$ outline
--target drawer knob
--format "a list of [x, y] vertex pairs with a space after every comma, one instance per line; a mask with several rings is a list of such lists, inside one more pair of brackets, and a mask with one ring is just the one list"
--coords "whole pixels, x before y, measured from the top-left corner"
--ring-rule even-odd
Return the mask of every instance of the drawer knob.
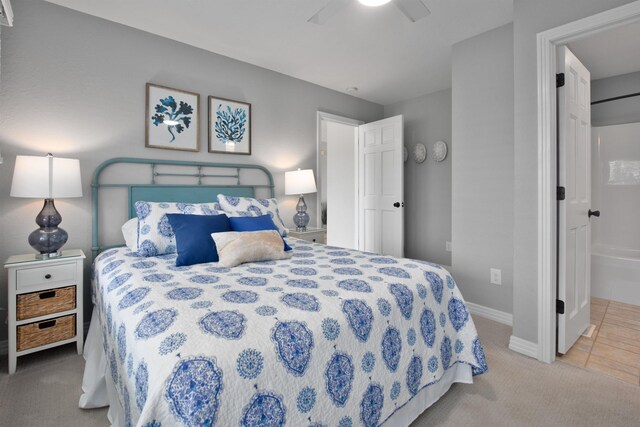
[[45, 279], [51, 279], [52, 275], [51, 274], [47, 274], [43, 277], [45, 277]]

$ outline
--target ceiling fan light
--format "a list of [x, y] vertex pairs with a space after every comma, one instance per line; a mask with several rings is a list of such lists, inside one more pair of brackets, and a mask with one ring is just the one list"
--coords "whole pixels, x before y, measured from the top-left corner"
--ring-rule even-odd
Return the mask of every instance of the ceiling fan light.
[[385, 4], [390, 2], [392, 0], [358, 0], [360, 3], [366, 6], [374, 7], [381, 6]]

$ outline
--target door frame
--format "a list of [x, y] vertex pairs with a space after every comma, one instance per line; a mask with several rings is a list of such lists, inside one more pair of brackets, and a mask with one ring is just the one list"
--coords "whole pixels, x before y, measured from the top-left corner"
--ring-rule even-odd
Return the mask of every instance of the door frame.
[[556, 348], [556, 272], [557, 268], [556, 261], [557, 244], [556, 233], [557, 228], [556, 207], [557, 167], [556, 148], [557, 144], [556, 101], [556, 84], [555, 79], [557, 46], [561, 45], [620, 26], [640, 21], [640, 0], [539, 33], [537, 38], [538, 138], [538, 240], [537, 244], [538, 248], [538, 334], [537, 359], [543, 362], [550, 363], [555, 360]]
[[[321, 137], [322, 121], [333, 122], [351, 126], [356, 128], [365, 123], [363, 121], [329, 113], [319, 110], [318, 109], [317, 114], [316, 151], [316, 173], [317, 177], [316, 179], [318, 188], [322, 188], [322, 178], [320, 175], [320, 159]], [[316, 227], [321, 229], [321, 215], [322, 209], [319, 191], [318, 192], [318, 199], [316, 203], [317, 207], [317, 220]], [[357, 156], [356, 158], [355, 170], [357, 174]], [[357, 144], [357, 135], [356, 138], [356, 150], [358, 149]]]

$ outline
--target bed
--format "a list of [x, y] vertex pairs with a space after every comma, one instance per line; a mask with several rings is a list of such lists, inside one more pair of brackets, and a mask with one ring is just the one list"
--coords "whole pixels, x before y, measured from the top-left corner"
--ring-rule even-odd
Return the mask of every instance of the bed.
[[[454, 382], [471, 383], [473, 376], [487, 372], [486, 359], [472, 319], [452, 276], [442, 267], [428, 262], [384, 256], [286, 238], [294, 253], [289, 260], [254, 262], [227, 269], [212, 263], [175, 267], [176, 254], [144, 258], [124, 247], [105, 248], [98, 239], [100, 218], [94, 218], [94, 250], [99, 253], [94, 260], [92, 279], [94, 309], [85, 348], [86, 364], [80, 408], [109, 406], [109, 419], [113, 426], [233, 426], [348, 426], [407, 425], [443, 395]], [[174, 198], [197, 203], [224, 188], [227, 193], [246, 196], [263, 190], [273, 195], [273, 179], [265, 168], [252, 169], [266, 175], [266, 184], [240, 185], [243, 165], [157, 161], [137, 159], [114, 159], [99, 167], [94, 178], [94, 215], [99, 215], [100, 188], [125, 188], [129, 217], [135, 200]], [[119, 163], [152, 165], [151, 184], [104, 184], [100, 179], [103, 169]], [[190, 168], [196, 173], [166, 172], [164, 177], [194, 177], [198, 183], [173, 185], [157, 183], [159, 165]], [[207, 168], [232, 170], [232, 175], [222, 172], [204, 173]], [[223, 184], [206, 184], [206, 179], [223, 179]]]

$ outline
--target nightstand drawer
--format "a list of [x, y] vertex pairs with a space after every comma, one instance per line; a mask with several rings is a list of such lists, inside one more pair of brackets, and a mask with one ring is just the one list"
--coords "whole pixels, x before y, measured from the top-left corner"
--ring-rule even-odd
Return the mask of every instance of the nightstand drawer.
[[70, 339], [76, 336], [76, 315], [70, 315], [23, 325], [17, 327], [17, 351], [22, 351], [65, 340]]
[[16, 320], [23, 320], [56, 313], [72, 310], [76, 308], [76, 286], [66, 287], [36, 292], [17, 295], [16, 308]]
[[76, 270], [76, 263], [69, 263], [50, 266], [44, 266], [18, 270], [17, 273], [17, 289], [19, 289], [31, 286], [61, 282], [69, 282], [75, 280]]

